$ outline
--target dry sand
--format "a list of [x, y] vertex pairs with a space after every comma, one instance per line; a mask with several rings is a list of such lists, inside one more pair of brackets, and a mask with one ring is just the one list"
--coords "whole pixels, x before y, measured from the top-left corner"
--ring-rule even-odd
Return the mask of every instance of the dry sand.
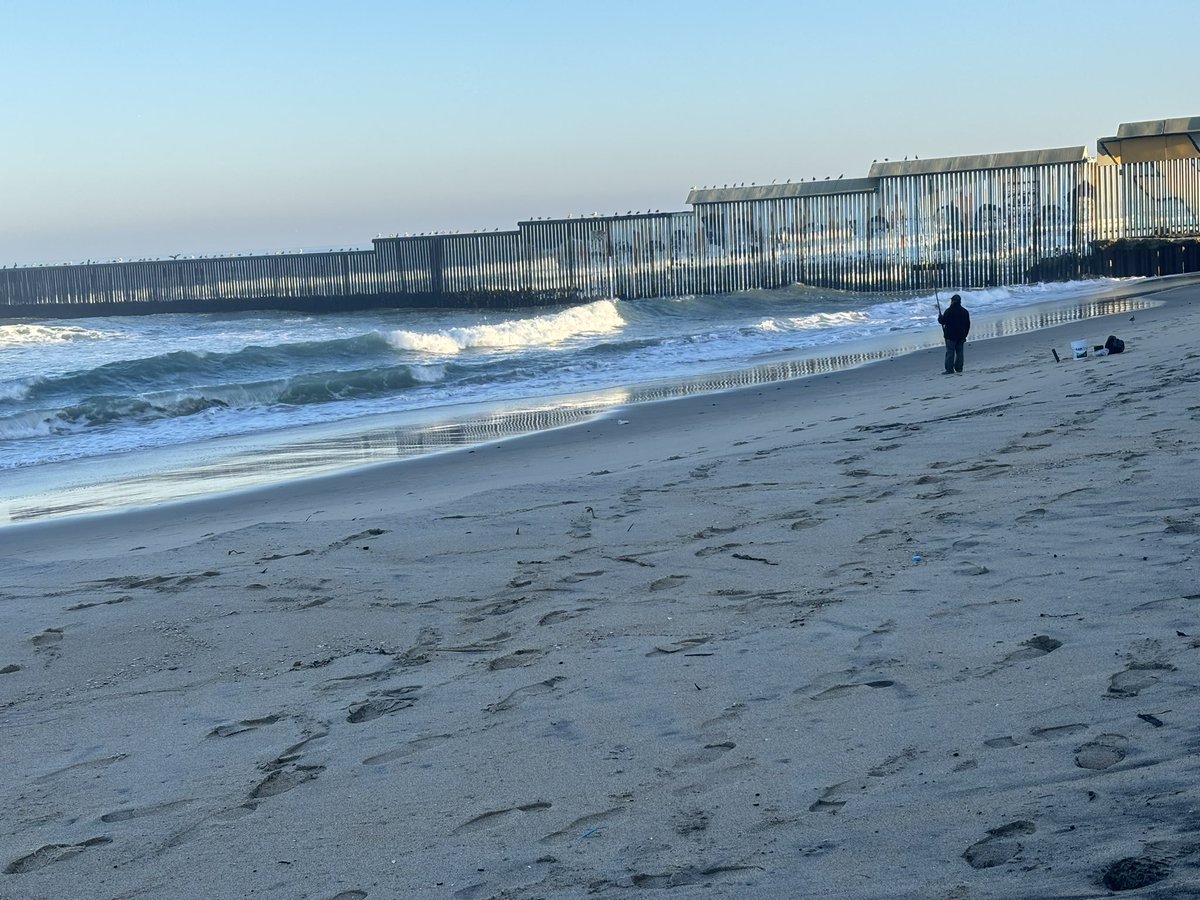
[[[216, 501], [0, 531], [0, 720], [5, 778], [0, 793], [0, 896], [7, 898], [496, 898], [629, 897], [654, 888], [676, 897], [1000, 898], [1200, 895], [1200, 800], [1197, 783], [1200, 588], [1193, 559], [1200, 537], [1200, 289], [1170, 289], [1162, 308], [968, 345], [966, 375], [942, 377], [939, 351], [784, 384], [632, 407], [599, 422], [464, 451]], [[1099, 344], [1112, 332], [1128, 343], [1122, 356], [1054, 363], [1077, 336]]]

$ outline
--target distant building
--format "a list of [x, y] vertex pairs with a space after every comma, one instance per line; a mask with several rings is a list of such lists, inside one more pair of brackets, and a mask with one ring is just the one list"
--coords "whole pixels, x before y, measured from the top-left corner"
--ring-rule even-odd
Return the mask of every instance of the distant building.
[[323, 310], [375, 307], [509, 307], [578, 302], [607, 296], [631, 299], [689, 294], [713, 294], [799, 283], [861, 291], [906, 291], [1024, 283], [1107, 275], [1157, 275], [1200, 270], [1200, 117], [1121, 124], [1116, 136], [1099, 139], [1095, 158], [1083, 146], [937, 159], [876, 162], [863, 178], [691, 190], [688, 211], [527, 220], [511, 231], [376, 238], [370, 250], [109, 263], [0, 269], [0, 315], [85, 315], [260, 308]]

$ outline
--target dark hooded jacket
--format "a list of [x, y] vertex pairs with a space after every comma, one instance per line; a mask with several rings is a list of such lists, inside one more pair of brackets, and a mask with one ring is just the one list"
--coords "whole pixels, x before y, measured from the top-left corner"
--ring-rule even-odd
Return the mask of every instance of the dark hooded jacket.
[[970, 318], [968, 310], [961, 305], [961, 299], [954, 297], [946, 311], [938, 315], [938, 323], [942, 325], [944, 338], [948, 340], [957, 341], [966, 339], [970, 330]]

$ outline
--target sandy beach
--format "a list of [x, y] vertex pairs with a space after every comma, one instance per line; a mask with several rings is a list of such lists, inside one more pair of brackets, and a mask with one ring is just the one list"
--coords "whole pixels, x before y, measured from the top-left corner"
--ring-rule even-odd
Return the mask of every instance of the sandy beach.
[[[1200, 287], [1167, 289], [1162, 307], [967, 345], [965, 375], [943, 377], [939, 350], [784, 383], [627, 407], [591, 423], [292, 485], [144, 511], [0, 529], [0, 724], [6, 777], [0, 791], [0, 898], [309, 898], [333, 900], [631, 897], [655, 888], [672, 897], [1060, 898], [1200, 896], [1200, 789], [1197, 784], [1200, 593], [1194, 559], [1200, 539]], [[1070, 360], [1071, 340], [1100, 344], [1112, 333], [1127, 342], [1123, 355]]]

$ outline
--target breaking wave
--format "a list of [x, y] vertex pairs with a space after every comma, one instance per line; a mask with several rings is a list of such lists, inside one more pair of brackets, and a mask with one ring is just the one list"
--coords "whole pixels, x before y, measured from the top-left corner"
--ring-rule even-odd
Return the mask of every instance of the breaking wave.
[[518, 318], [502, 322], [451, 328], [427, 332], [404, 330], [392, 331], [386, 338], [395, 349], [438, 355], [451, 355], [472, 349], [500, 350], [550, 346], [585, 336], [609, 335], [620, 330], [626, 323], [614, 301], [603, 300], [531, 318]]

